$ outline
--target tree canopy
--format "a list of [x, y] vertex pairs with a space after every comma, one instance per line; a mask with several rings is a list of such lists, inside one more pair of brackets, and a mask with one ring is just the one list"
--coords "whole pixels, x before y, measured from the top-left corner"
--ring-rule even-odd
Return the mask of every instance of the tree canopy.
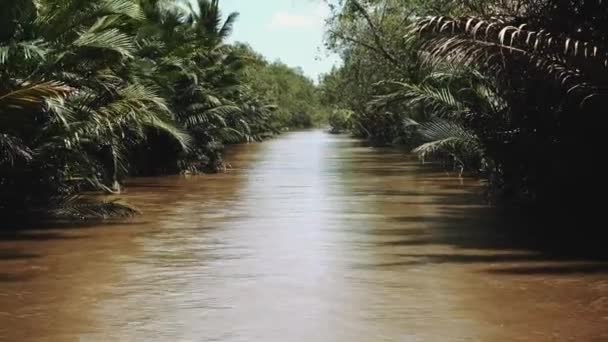
[[515, 202], [541, 204], [551, 207], [574, 205], [565, 198], [585, 196], [588, 185], [583, 180], [600, 169], [597, 154], [602, 140], [599, 126], [589, 124], [591, 118], [599, 118], [605, 105], [608, 58], [606, 51], [608, 5], [600, 1], [571, 1], [549, 0], [528, 1], [506, 0], [478, 1], [345, 0], [333, 2], [333, 15], [328, 24], [326, 46], [342, 56], [343, 65], [325, 76], [321, 84], [322, 100], [338, 109], [352, 111], [349, 125], [354, 134], [377, 144], [401, 144], [409, 147], [423, 159], [447, 162], [463, 172], [473, 172], [487, 178], [493, 199], [508, 199]]
[[312, 126], [319, 110], [314, 84], [299, 71], [278, 63], [269, 63], [246, 46], [225, 43], [238, 19], [238, 13], [231, 13], [224, 17], [218, 0], [199, 0], [194, 3], [164, 0], [20, 0], [0, 3], [0, 216], [42, 216], [99, 217], [134, 213], [133, 209], [120, 203], [98, 203], [81, 194], [97, 191], [118, 193], [127, 176], [222, 170], [221, 150], [224, 144], [259, 140], [291, 127]]

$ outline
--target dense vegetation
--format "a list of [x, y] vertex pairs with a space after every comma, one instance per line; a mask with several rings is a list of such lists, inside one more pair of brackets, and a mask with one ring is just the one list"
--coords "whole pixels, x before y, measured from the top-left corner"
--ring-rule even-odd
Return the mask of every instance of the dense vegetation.
[[576, 217], [572, 208], [585, 207], [581, 217], [592, 211], [592, 206], [580, 200], [591, 195], [594, 179], [599, 179], [600, 162], [597, 154], [602, 143], [601, 125], [590, 124], [600, 118], [606, 105], [607, 57], [605, 46], [608, 39], [608, 4], [599, 0], [587, 1], [539, 0], [534, 1], [500, 0], [447, 1], [385, 0], [347, 0], [333, 6], [334, 14], [328, 25], [327, 47], [341, 54], [344, 64], [324, 77], [322, 84], [324, 102], [336, 109], [351, 110], [350, 124], [353, 133], [376, 144], [402, 144], [410, 147], [424, 159], [447, 160], [459, 170], [477, 173], [487, 179], [493, 199], [502, 199], [539, 209], [550, 208], [553, 217]]
[[352, 0], [328, 1], [334, 13], [327, 25], [327, 48], [342, 55], [343, 64], [324, 76], [318, 88], [297, 69], [266, 60], [246, 45], [226, 43], [238, 14], [221, 15], [218, 0], [200, 0], [196, 3], [167, 0], [23, 0], [0, 3], [0, 217], [72, 216], [79, 217], [131, 214], [134, 210], [118, 202], [99, 203], [86, 193], [119, 193], [127, 176], [216, 171], [223, 168], [221, 155], [224, 144], [261, 140], [290, 127], [308, 127], [323, 121], [324, 108], [329, 108], [328, 120], [333, 132], [350, 132], [377, 145], [399, 144], [412, 149], [423, 159], [445, 161], [461, 172], [473, 172], [487, 179], [491, 198], [552, 208], [569, 208], [591, 193], [592, 179], [599, 179], [598, 149], [602, 144], [601, 124], [591, 124], [605, 109], [607, 75], [608, 5], [598, 0], [581, 2], [556, 0], [517, 1], [513, 0], [431, 1], [403, 0]]
[[313, 81], [306, 77], [300, 68], [291, 68], [279, 61], [269, 63], [260, 55], [243, 45], [238, 45], [246, 59], [253, 62], [248, 64], [245, 70], [246, 82], [254, 93], [259, 94], [276, 106], [275, 116], [271, 122], [277, 127], [309, 128], [313, 126], [318, 126], [325, 123], [325, 109], [320, 103], [319, 91]]
[[270, 64], [246, 46], [225, 43], [238, 16], [233, 12], [223, 19], [217, 0], [200, 0], [196, 3], [161, 0], [17, 0], [0, 2], [0, 216], [5, 222], [8, 218], [55, 216], [66, 217], [100, 217], [131, 214], [134, 210], [118, 202], [101, 203], [81, 194], [98, 192], [118, 193], [126, 176], [211, 171], [222, 168], [221, 152], [224, 144], [263, 139], [286, 128], [310, 126], [317, 118], [319, 108], [314, 85], [299, 72], [278, 63]]

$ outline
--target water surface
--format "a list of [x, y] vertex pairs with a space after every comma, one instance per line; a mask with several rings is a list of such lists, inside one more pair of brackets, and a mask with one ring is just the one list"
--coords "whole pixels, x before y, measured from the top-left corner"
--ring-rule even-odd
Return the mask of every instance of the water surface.
[[170, 177], [133, 180], [125, 197], [145, 213], [132, 221], [92, 226], [77, 226], [5, 235], [0, 243], [0, 340], [13, 341], [502, 341], [608, 341], [608, 267], [587, 261], [551, 258], [518, 243], [505, 233], [510, 224], [481, 202], [479, 183], [435, 170], [397, 151], [368, 148], [349, 138], [316, 131], [289, 133], [275, 140], [232, 148], [227, 158], [233, 168], [224, 174], [195, 177]]

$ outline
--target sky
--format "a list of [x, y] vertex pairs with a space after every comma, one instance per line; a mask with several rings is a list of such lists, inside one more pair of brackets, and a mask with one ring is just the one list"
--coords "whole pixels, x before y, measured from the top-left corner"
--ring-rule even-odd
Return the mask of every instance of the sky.
[[220, 0], [221, 11], [226, 15], [231, 12], [239, 12], [240, 16], [236, 22], [230, 42], [237, 41], [247, 43], [264, 56], [270, 61], [280, 60], [289, 66], [302, 68], [304, 74], [316, 81], [320, 75], [330, 71], [333, 65], [339, 63], [339, 58], [335, 55], [330, 54], [323, 48], [324, 20], [329, 14], [329, 10], [322, 0]]

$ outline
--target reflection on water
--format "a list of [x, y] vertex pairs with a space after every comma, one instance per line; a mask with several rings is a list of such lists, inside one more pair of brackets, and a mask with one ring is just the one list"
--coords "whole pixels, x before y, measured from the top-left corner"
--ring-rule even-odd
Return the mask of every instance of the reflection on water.
[[512, 237], [504, 236], [506, 221], [477, 201], [478, 186], [472, 181], [455, 178], [429, 169], [395, 151], [366, 148], [350, 139], [312, 131], [288, 134], [271, 142], [235, 147], [227, 157], [234, 168], [226, 174], [187, 178], [175, 177], [134, 180], [127, 198], [146, 214], [129, 222], [92, 227], [74, 227], [5, 235], [0, 244], [0, 341], [484, 341], [608, 341], [608, 268], [605, 264], [549, 259], [514, 242]]

